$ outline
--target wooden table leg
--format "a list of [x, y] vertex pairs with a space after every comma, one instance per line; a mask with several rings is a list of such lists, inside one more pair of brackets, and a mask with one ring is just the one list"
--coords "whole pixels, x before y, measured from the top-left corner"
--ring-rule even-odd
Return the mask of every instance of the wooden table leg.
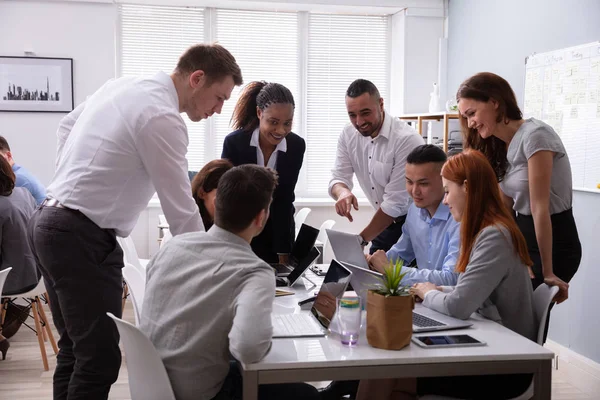
[[420, 135], [423, 136], [422, 133], [422, 121], [423, 123], [422, 117], [419, 116], [417, 120], [417, 130]]
[[540, 366], [537, 371], [534, 375], [534, 395], [532, 399], [537, 400], [551, 400], [552, 373], [552, 360], [544, 360], [540, 362]]
[[255, 371], [242, 371], [243, 379], [243, 400], [258, 400], [258, 373]]

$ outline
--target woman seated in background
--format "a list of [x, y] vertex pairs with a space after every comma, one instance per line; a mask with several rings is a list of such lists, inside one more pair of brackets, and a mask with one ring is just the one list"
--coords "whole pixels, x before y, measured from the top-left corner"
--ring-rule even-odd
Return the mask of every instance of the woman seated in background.
[[234, 109], [232, 120], [232, 125], [235, 130], [226, 137], [223, 145], [222, 158], [228, 159], [236, 166], [244, 164], [253, 164], [274, 169], [278, 174], [278, 184], [275, 190], [270, 210], [270, 216], [261, 234], [253, 239], [251, 245], [255, 254], [268, 263], [287, 263], [295, 237], [294, 212], [295, 188], [303, 161], [306, 146], [303, 138], [291, 132], [294, 114], [295, 104], [291, 91], [281, 84], [256, 81], [248, 84], [244, 89]]
[[[527, 267], [532, 263], [527, 251], [527, 245], [509, 210], [503, 202], [493, 169], [483, 154], [472, 149], [449, 158], [441, 171], [446, 194], [444, 200], [455, 220], [460, 223], [461, 246], [456, 270], [460, 273], [456, 287], [437, 287], [431, 283], [417, 283], [410, 291], [423, 300], [423, 306], [456, 318], [467, 319], [475, 311], [531, 340], [536, 338], [533, 309], [533, 292]], [[532, 375], [528, 374], [468, 376], [395, 380], [362, 381], [357, 399], [411, 399], [418, 395], [432, 394], [462, 398], [505, 399], [515, 397], [523, 393], [531, 383]]]
[[[36, 206], [35, 200], [27, 189], [20, 187], [15, 187], [15, 175], [9, 163], [5, 158], [0, 156], [0, 270], [12, 268], [7, 277], [1, 295], [7, 297], [33, 289], [38, 284], [40, 277], [34, 256], [29, 246], [27, 236], [27, 223]], [[5, 359], [9, 344], [6, 338], [0, 333], [0, 353], [2, 353], [2, 359]], [[10, 327], [13, 332], [19, 327]], [[20, 325], [20, 319], [16, 319], [16, 323]], [[5, 325], [3, 331], [9, 327]]]
[[192, 191], [192, 195], [198, 207], [206, 232], [213, 226], [215, 211], [215, 201], [218, 183], [220, 179], [229, 169], [234, 167], [227, 159], [217, 159], [209, 162], [194, 176], [191, 183]]
[[567, 299], [569, 282], [579, 267], [582, 251], [572, 210], [573, 185], [570, 162], [562, 141], [552, 127], [535, 118], [523, 119], [514, 93], [508, 82], [498, 75], [484, 72], [474, 75], [461, 84], [457, 93], [457, 99], [465, 146], [483, 152], [494, 168], [506, 204], [516, 212], [517, 223], [526, 240], [529, 254], [533, 262], [533, 274], [532, 283], [534, 289], [542, 283], [559, 286], [559, 292], [555, 300], [559, 303]]

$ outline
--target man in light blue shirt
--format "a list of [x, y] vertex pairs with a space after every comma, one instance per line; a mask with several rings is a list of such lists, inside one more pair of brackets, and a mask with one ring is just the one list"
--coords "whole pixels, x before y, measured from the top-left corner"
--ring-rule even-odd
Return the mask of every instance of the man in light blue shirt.
[[440, 173], [443, 165], [446, 160], [446, 155], [439, 147], [432, 145], [421, 145], [413, 150], [407, 158], [406, 173], [406, 187], [414, 202], [410, 206], [400, 239], [388, 252], [378, 251], [368, 259], [372, 269], [382, 272], [391, 260], [403, 259], [405, 266], [416, 259], [417, 268], [403, 267], [402, 271], [407, 273], [402, 283], [409, 285], [420, 282], [431, 282], [437, 285], [456, 285], [458, 274], [454, 272], [459, 252], [460, 226], [452, 217], [447, 206], [443, 204], [444, 192]]
[[0, 154], [8, 161], [11, 166], [16, 178], [15, 183], [15, 187], [25, 187], [32, 195], [38, 205], [46, 198], [46, 190], [39, 180], [27, 170], [21, 166], [15, 163], [8, 143], [4, 137], [0, 135]]

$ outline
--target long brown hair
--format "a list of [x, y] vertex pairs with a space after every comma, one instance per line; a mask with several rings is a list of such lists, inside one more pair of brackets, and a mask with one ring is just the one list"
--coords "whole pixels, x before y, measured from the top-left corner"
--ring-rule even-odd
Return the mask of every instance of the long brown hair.
[[506, 227], [510, 234], [514, 248], [524, 264], [529, 266], [533, 264], [529, 256], [525, 239], [515, 222], [509, 210], [502, 200], [498, 184], [495, 179], [495, 174], [489, 162], [481, 152], [474, 150], [467, 150], [449, 158], [442, 168], [442, 176], [446, 179], [461, 185], [466, 181], [467, 187], [466, 203], [461, 222], [460, 235], [461, 244], [459, 257], [456, 266], [456, 272], [464, 272], [468, 263], [474, 243], [479, 233], [485, 228], [491, 225], [502, 226]]
[[272, 104], [291, 104], [295, 109], [295, 104], [293, 96], [290, 90], [282, 84], [276, 83], [268, 83], [265, 81], [254, 81], [246, 85], [241, 94], [235, 106], [230, 123], [234, 130], [242, 129], [246, 131], [252, 131], [259, 126], [259, 120], [257, 114], [257, 108], [263, 111]]
[[11, 195], [15, 185], [16, 178], [14, 173], [10, 164], [4, 157], [5, 156], [0, 155], [0, 196], [7, 196]]
[[[465, 80], [460, 86], [455, 97], [458, 103], [462, 98], [485, 102], [492, 99], [498, 102], [498, 114], [496, 119], [497, 123], [503, 122], [507, 124], [512, 120], [522, 120], [522, 113], [518, 105], [514, 92], [509, 84], [504, 78], [489, 72], [481, 72]], [[470, 148], [481, 151], [489, 161], [493, 168], [498, 182], [502, 181], [508, 167], [506, 143], [494, 136], [485, 139], [481, 138], [476, 130], [468, 127], [467, 117], [459, 116], [463, 134], [463, 141], [465, 148]]]
[[209, 214], [204, 203], [204, 201], [201, 197], [202, 192], [207, 193], [217, 188], [220, 179], [229, 169], [233, 168], [233, 164], [228, 159], [216, 159], [209, 162], [196, 174], [191, 183], [192, 191], [192, 195], [198, 207], [206, 230], [210, 229], [213, 224], [213, 219]]

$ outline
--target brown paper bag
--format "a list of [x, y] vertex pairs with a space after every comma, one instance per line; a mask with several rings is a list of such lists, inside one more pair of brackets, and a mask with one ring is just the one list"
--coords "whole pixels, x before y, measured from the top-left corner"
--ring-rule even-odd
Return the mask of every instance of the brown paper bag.
[[367, 298], [367, 339], [369, 344], [373, 347], [392, 350], [398, 350], [408, 345], [410, 342], [412, 334], [412, 311], [414, 307], [414, 301], [413, 296], [392, 296], [386, 297], [369, 290]]

